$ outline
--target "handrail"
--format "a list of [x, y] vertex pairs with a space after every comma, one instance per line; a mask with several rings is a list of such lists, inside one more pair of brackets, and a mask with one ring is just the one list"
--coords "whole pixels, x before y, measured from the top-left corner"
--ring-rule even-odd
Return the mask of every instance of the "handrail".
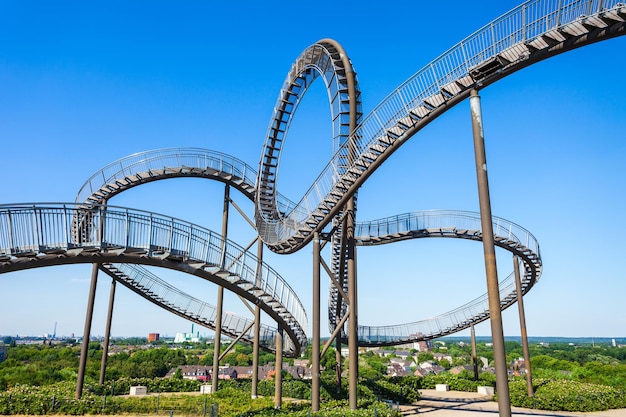
[[[230, 185], [237, 186], [253, 202], [256, 189], [257, 170], [239, 159], [227, 154], [213, 150], [192, 147], [188, 148], [163, 148], [135, 153], [117, 160], [107, 165], [93, 174], [81, 187], [75, 198], [75, 203], [84, 203], [95, 200], [103, 200], [94, 195], [108, 184], [114, 184], [126, 178], [134, 177], [141, 173], [153, 173], [157, 170], [167, 169], [167, 178], [177, 176], [198, 176], [199, 172], [192, 172], [193, 169], [204, 170], [211, 169], [224, 175], [232, 175], [241, 182], [232, 180], [228, 181]], [[290, 211], [296, 206], [288, 198], [277, 192], [277, 203], [278, 209], [284, 212]], [[121, 188], [117, 189], [107, 188], [107, 198], [120, 192]]]
[[[440, 228], [449, 228], [481, 231], [481, 223], [480, 214], [476, 212], [453, 210], [427, 210], [423, 211], [402, 214], [365, 222], [358, 222], [355, 226], [355, 239], [360, 246], [366, 246], [373, 237], [380, 237], [397, 233]], [[540, 258], [539, 243], [532, 233], [518, 224], [497, 216], [492, 216], [494, 236], [503, 237], [512, 242], [516, 242], [526, 247]]]
[[[74, 200], [78, 203], [82, 203], [107, 184], [114, 183], [118, 180], [141, 173], [148, 173], [155, 170], [173, 167], [181, 167], [205, 169], [209, 168], [236, 176], [241, 179], [249, 186], [254, 187], [256, 179], [256, 170], [239, 159], [221, 152], [199, 148], [163, 148], [136, 153], [119, 159], [111, 163], [94, 173], [82, 186]], [[254, 191], [252, 189], [252, 199]]]
[[[273, 269], [261, 261], [260, 274], [257, 274], [258, 258], [238, 245], [203, 227], [174, 218], [147, 211], [122, 207], [97, 205], [85, 210], [80, 204], [66, 203], [28, 203], [15, 205], [0, 205], [0, 269], [18, 266], [20, 258], [31, 258], [55, 252], [90, 248], [114, 254], [120, 253], [144, 252], [146, 257], [162, 260], [171, 259], [183, 262], [203, 265], [204, 270], [240, 288], [244, 285], [251, 291], [260, 291], [263, 295], [258, 297], [251, 292], [243, 291], [251, 300], [258, 301], [268, 314], [281, 318], [286, 329], [298, 346], [306, 346], [306, 334], [307, 317], [303, 306], [296, 294], [286, 281]], [[77, 242], [72, 237], [75, 215], [79, 218], [89, 217], [90, 221], [81, 231], [81, 241]]]

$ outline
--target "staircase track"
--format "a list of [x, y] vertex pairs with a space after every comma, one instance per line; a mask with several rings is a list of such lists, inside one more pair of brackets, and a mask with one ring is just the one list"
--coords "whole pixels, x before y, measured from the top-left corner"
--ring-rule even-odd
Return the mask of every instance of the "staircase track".
[[[200, 226], [151, 212], [111, 206], [93, 206], [88, 210], [91, 221], [81, 241], [75, 241], [72, 237], [76, 218], [84, 218], [85, 209], [81, 204], [61, 203], [39, 203], [41, 204], [0, 205], [0, 273], [45, 266], [79, 263], [97, 263], [101, 264], [126, 263], [149, 265], [168, 268], [192, 274], [220, 285], [256, 304], [285, 330], [293, 348], [290, 354], [297, 356], [307, 344], [305, 331], [307, 320], [305, 310], [295, 292], [279, 274], [265, 263], [260, 263], [260, 274], [257, 274], [258, 259], [243, 248]], [[181, 306], [170, 307], [180, 312]], [[155, 295], [155, 302], [160, 303]]]
[[[103, 271], [118, 282], [137, 294], [164, 309], [183, 318], [210, 329], [215, 329], [217, 314], [216, 307], [192, 296], [167, 283], [140, 265], [130, 264], [119, 264], [105, 263], [100, 265]], [[254, 321], [248, 319], [229, 312], [225, 311], [222, 314], [221, 332], [234, 339], [240, 338], [242, 342], [252, 345], [254, 340]], [[260, 333], [259, 346], [266, 351], [276, 352], [276, 329], [260, 323]], [[291, 357], [295, 351], [292, 340], [287, 338], [284, 350]]]
[[[480, 213], [446, 210], [433, 210], [400, 215], [378, 220], [357, 223], [355, 234], [358, 246], [371, 246], [387, 244], [410, 239], [423, 238], [451, 238], [482, 241]], [[455, 333], [489, 318], [489, 309], [487, 293], [453, 310], [428, 319], [404, 324], [381, 326], [358, 326], [359, 346], [389, 346], [437, 338]], [[493, 216], [493, 225], [495, 245], [519, 257], [521, 261], [521, 286], [523, 294], [527, 293], [541, 276], [542, 264], [538, 243], [535, 237], [525, 229], [507, 220]], [[515, 303], [517, 299], [515, 277], [512, 273], [499, 281], [500, 297], [500, 306], [503, 310]]]

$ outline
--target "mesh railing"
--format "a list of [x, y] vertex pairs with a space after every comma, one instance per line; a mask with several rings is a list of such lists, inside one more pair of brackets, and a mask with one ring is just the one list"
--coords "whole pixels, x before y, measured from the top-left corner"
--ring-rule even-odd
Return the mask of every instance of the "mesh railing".
[[76, 203], [83, 203], [94, 193], [101, 189], [106, 184], [115, 183], [115, 180], [132, 176], [138, 173], [148, 173], [153, 170], [161, 170], [165, 168], [187, 168], [210, 169], [221, 172], [227, 173], [241, 179], [247, 184], [254, 188], [257, 172], [242, 161], [236, 158], [219, 152], [197, 148], [166, 148], [137, 153], [128, 156], [111, 163], [92, 175], [81, 188], [76, 197]]
[[[112, 206], [96, 206], [88, 211], [76, 204], [50, 203], [0, 206], [0, 256], [22, 256], [32, 252], [37, 253], [90, 247], [103, 249], [120, 248], [145, 251], [150, 256], [169, 256], [189, 262], [200, 262], [218, 271], [227, 270], [230, 279], [238, 284], [245, 283], [262, 291], [271, 300], [265, 305], [278, 304], [270, 307], [281, 315], [290, 317], [285, 320], [298, 338], [301, 346], [306, 346], [305, 329], [307, 325], [306, 313], [302, 304], [290, 285], [274, 270], [265, 263], [260, 263], [256, 256], [230, 241], [224, 241], [219, 234], [197, 225], [151, 212]], [[83, 241], [77, 242], [71, 238], [75, 223], [71, 220], [75, 218], [90, 218], [81, 234]]]
[[[481, 224], [480, 213], [464, 211], [448, 210], [431, 210], [398, 215], [367, 222], [358, 222], [355, 227], [355, 240], [367, 242], [373, 237], [380, 237], [393, 234], [432, 229], [439, 229], [472, 230], [480, 232], [482, 228]], [[494, 236], [505, 238], [509, 241], [519, 243], [540, 257], [539, 243], [532, 233], [517, 224], [502, 218], [494, 216], [492, 218]]]

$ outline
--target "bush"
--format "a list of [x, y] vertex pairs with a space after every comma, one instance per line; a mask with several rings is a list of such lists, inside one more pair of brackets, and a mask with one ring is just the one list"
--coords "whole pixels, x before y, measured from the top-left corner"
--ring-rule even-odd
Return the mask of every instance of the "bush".
[[509, 383], [509, 388], [512, 405], [529, 408], [558, 411], [585, 412], [601, 411], [611, 409], [626, 408], [626, 396], [623, 390], [601, 385], [565, 380], [550, 380], [538, 379], [533, 381], [534, 397], [528, 397], [526, 384], [525, 380], [517, 379]]
[[386, 377], [373, 381], [362, 381], [361, 385], [369, 387], [377, 399], [382, 400], [387, 400], [404, 404], [416, 402], [419, 398], [419, 392], [408, 376], [406, 382], [403, 377]]
[[478, 386], [495, 386], [495, 376], [493, 380], [487, 378], [480, 379], [477, 381], [470, 379], [463, 378], [462, 376], [445, 373], [435, 375], [428, 375], [422, 379], [421, 388], [428, 389], [434, 389], [437, 384], [448, 384], [451, 390], [469, 392], [476, 392]]

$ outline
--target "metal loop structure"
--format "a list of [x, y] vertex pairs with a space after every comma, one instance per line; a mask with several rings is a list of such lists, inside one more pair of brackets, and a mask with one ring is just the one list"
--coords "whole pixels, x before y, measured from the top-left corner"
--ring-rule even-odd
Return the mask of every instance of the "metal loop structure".
[[[470, 90], [482, 88], [518, 70], [560, 53], [595, 42], [624, 34], [626, 9], [623, 3], [616, 0], [532, 0], [524, 3], [472, 34], [416, 73], [390, 94], [365, 117], [356, 129], [340, 147], [303, 197], [290, 212], [282, 213], [275, 209], [272, 200], [275, 190], [278, 159], [272, 147], [279, 148], [286, 132], [286, 123], [275, 124], [277, 120], [289, 120], [289, 108], [275, 114], [270, 125], [270, 133], [275, 128], [279, 133], [268, 135], [262, 157], [258, 183], [259, 187], [257, 225], [260, 235], [271, 250], [280, 253], [291, 253], [301, 248], [311, 240], [314, 232], [321, 232], [371, 174], [406, 141], [433, 120], [469, 96]], [[280, 108], [281, 99], [298, 93], [284, 87], [276, 107]], [[297, 86], [299, 78], [288, 77], [287, 85]]]
[[[255, 201], [257, 231], [266, 244], [276, 250], [275, 244], [293, 236], [313, 213], [304, 207], [316, 207], [317, 203], [310, 205], [308, 196], [312, 194], [319, 196], [318, 181], [313, 184], [301, 202], [295, 206], [283, 208], [277, 202], [277, 177], [282, 147], [292, 120], [299, 103], [313, 81], [320, 77], [324, 80], [328, 93], [333, 131], [333, 150], [335, 155], [331, 162], [332, 175], [336, 178], [341, 177], [346, 171], [349, 161], [346, 153], [350, 131], [350, 105], [352, 99], [358, 121], [361, 116], [361, 96], [351, 63], [341, 46], [333, 40], [324, 39], [306, 49], [295, 61], [280, 92], [269, 127], [262, 153], [257, 183], [258, 189]], [[316, 219], [324, 218], [326, 214], [316, 213]], [[291, 249], [301, 248], [297, 246]]]
[[[134, 186], [167, 178], [191, 176], [218, 180], [234, 187], [255, 202], [255, 222], [258, 235], [273, 252], [284, 254], [296, 252], [312, 240], [315, 232], [324, 232], [372, 173], [397, 149], [426, 125], [469, 96], [471, 90], [481, 89], [508, 75], [544, 59], [586, 45], [625, 34], [626, 6], [616, 0], [529, 0], [470, 35], [409, 78], [362, 119], [361, 96], [352, 65], [341, 45], [327, 38], [307, 48], [295, 61], [281, 90], [268, 128], [258, 171], [235, 158], [217, 152], [194, 148], [163, 149], [135, 154], [111, 163], [91, 177], [80, 190], [74, 204], [46, 203], [0, 206], [0, 273], [45, 266], [75, 263], [99, 263], [106, 272], [128, 288], [171, 312], [210, 327], [215, 325], [210, 306], [168, 285], [139, 265], [149, 265], [181, 271], [209, 280], [257, 304], [288, 334], [287, 355], [297, 356], [306, 345], [307, 316], [295, 292], [279, 274], [245, 249], [202, 227], [156, 213], [105, 205], [109, 198]], [[332, 123], [332, 158], [297, 204], [278, 194], [278, 175], [282, 148], [297, 107], [314, 79], [322, 78], [328, 92]], [[409, 239], [431, 237], [482, 240], [482, 233], [477, 214], [467, 212], [442, 211], [406, 214], [356, 225], [356, 245], [377, 245]], [[358, 326], [359, 345], [379, 346], [434, 338], [456, 332], [488, 318], [486, 295], [448, 312], [430, 319], [397, 326]], [[503, 219], [493, 218], [495, 244], [520, 257], [524, 272], [522, 292], [527, 293], [541, 276], [542, 263], [537, 240], [523, 228]], [[339, 295], [339, 289], [331, 285], [329, 316], [331, 331], [338, 325], [337, 314], [345, 311], [345, 302]], [[250, 322], [229, 315], [221, 320], [226, 334], [246, 337]], [[506, 308], [515, 302], [516, 291], [510, 276], [500, 281], [500, 308]], [[269, 350], [276, 332], [262, 330]], [[357, 128], [350, 127], [356, 116]]]

